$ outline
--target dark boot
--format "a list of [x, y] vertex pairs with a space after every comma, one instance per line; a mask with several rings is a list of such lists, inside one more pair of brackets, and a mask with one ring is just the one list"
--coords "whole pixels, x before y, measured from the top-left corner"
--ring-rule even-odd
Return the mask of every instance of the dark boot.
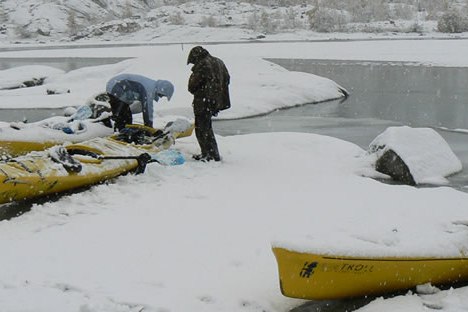
[[215, 161], [219, 161], [221, 160], [219, 156], [218, 157], [214, 157], [209, 155], [195, 154], [197, 155], [193, 155], [192, 158], [198, 161], [207, 162], [214, 160]]
[[199, 160], [200, 160], [205, 157], [207, 157], [202, 154], [196, 154], [192, 155], [192, 157], [193, 159], [198, 161]]

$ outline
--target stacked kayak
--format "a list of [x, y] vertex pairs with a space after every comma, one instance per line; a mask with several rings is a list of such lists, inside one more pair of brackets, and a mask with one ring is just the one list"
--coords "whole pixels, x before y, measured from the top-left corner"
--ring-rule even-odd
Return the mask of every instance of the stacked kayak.
[[13, 126], [0, 128], [0, 155], [16, 156], [25, 154], [31, 151], [36, 151], [43, 150], [50, 147], [67, 142], [76, 143], [88, 140], [95, 137], [103, 137], [113, 135], [113, 129], [102, 124], [88, 121], [75, 121], [67, 124], [60, 122], [60, 118], [54, 118], [55, 124], [44, 122], [20, 125], [21, 129], [15, 125]]
[[[57, 116], [40, 122], [28, 124], [15, 124], [8, 127], [0, 127], [0, 156], [8, 157], [13, 157], [26, 154], [32, 151], [41, 151], [56, 145], [67, 143], [76, 143], [83, 142], [96, 137], [106, 137], [111, 136], [114, 132], [113, 128], [109, 127], [102, 123], [92, 119], [68, 121], [65, 117], [61, 117]], [[178, 137], [182, 137], [191, 135], [191, 127], [178, 133]], [[169, 122], [166, 127], [170, 126], [174, 122]], [[180, 119], [186, 122], [186, 120]]]
[[105, 138], [99, 137], [75, 144], [66, 144], [53, 147], [43, 151], [36, 151], [0, 162], [0, 204], [34, 198], [50, 194], [54, 194], [98, 183], [132, 171], [141, 172], [147, 163], [152, 161], [151, 155], [156, 155], [172, 146], [177, 138], [191, 135], [194, 126], [190, 123], [183, 125], [179, 123], [174, 123], [162, 131], [144, 127], [128, 127], [129, 131], [124, 131], [120, 134]]
[[468, 257], [462, 256], [458, 258], [428, 258], [350, 257], [299, 252], [279, 247], [274, 247], [273, 251], [278, 264], [280, 284], [281, 291], [285, 296], [295, 298], [321, 300], [339, 299], [383, 294], [410, 289], [429, 282], [433, 285], [451, 285], [455, 283], [468, 281]]
[[[28, 152], [44, 150], [53, 146], [66, 143], [79, 143], [97, 137], [106, 137], [112, 135], [114, 132], [110, 119], [111, 114], [103, 104], [92, 103], [89, 105], [84, 105], [79, 107], [74, 113], [69, 116], [56, 116], [32, 123], [15, 122], [9, 123], [2, 123], [0, 126], [0, 156], [7, 157], [15, 157], [21, 155], [27, 154]], [[183, 119], [178, 119], [174, 122], [170, 122], [165, 126], [183, 125], [185, 128], [179, 131], [179, 138], [191, 134], [191, 129], [186, 127], [188, 121]], [[182, 133], [187, 130], [187, 134]]]
[[92, 107], [83, 104], [75, 113], [70, 116], [56, 116], [32, 123], [14, 122], [2, 124], [0, 128], [0, 155], [13, 157], [33, 151], [43, 150], [50, 147], [67, 142], [78, 143], [96, 137], [103, 137], [113, 135], [113, 129], [109, 119], [111, 113], [103, 112], [94, 119]]

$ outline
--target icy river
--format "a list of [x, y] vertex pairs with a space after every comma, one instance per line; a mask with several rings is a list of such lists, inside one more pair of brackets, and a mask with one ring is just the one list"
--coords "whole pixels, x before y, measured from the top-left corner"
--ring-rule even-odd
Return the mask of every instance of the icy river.
[[415, 127], [431, 127], [439, 132], [462, 162], [464, 170], [449, 178], [452, 187], [468, 192], [468, 132], [459, 129], [468, 129], [468, 90], [465, 85], [468, 80], [468, 68], [430, 67], [406, 63], [394, 63], [372, 62], [274, 59], [274, 62], [290, 70], [307, 72], [332, 79], [349, 91], [351, 95], [345, 100], [306, 105], [290, 109], [280, 110], [264, 116], [240, 120], [220, 121], [215, 123], [215, 131], [222, 135], [229, 135], [256, 132], [292, 131], [316, 133], [335, 137], [352, 142], [367, 150], [369, 143], [379, 134], [389, 126], [404, 125]]

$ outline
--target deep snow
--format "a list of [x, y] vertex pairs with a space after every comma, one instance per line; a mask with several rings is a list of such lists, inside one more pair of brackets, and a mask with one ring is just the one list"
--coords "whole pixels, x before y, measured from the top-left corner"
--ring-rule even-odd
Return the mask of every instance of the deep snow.
[[[6, 311], [211, 311], [285, 311], [304, 302], [284, 297], [280, 294], [275, 260], [271, 251], [271, 244], [279, 244], [293, 248], [351, 254], [443, 256], [466, 254], [468, 248], [467, 227], [458, 221], [466, 221], [467, 194], [445, 187], [422, 189], [406, 186], [388, 185], [369, 178], [376, 175], [364, 150], [353, 144], [329, 137], [299, 133], [267, 133], [217, 138], [224, 161], [220, 163], [198, 163], [190, 159], [190, 155], [199, 151], [194, 137], [179, 140], [176, 145], [189, 159], [184, 165], [171, 167], [151, 165], [144, 175], [121, 177], [112, 183], [96, 186], [88, 191], [63, 197], [56, 201], [34, 205], [31, 211], [17, 218], [0, 222], [0, 268], [0, 306]], [[268, 112], [275, 109], [340, 96], [339, 90], [334, 82], [311, 75], [287, 72], [275, 65], [262, 61], [260, 57], [325, 58], [421, 62], [449, 66], [466, 66], [467, 41], [449, 41], [419, 41], [209, 45], [208, 50], [224, 59], [233, 76], [232, 86], [233, 108], [221, 114], [220, 118], [234, 118]], [[185, 88], [190, 68], [184, 64], [191, 45], [163, 47], [147, 47], [11, 52], [2, 52], [0, 56], [130, 56], [138, 58], [111, 65], [81, 69], [51, 77], [43, 87], [1, 91], [3, 107], [56, 106], [79, 105], [104, 87], [106, 79], [120, 71], [135, 72], [174, 81], [176, 92], [171, 102], [160, 102], [154, 107], [159, 120], [191, 115], [190, 96]], [[367, 311], [423, 311], [429, 302], [443, 311], [463, 311], [466, 307], [466, 288], [425, 296], [410, 294], [387, 300], [379, 299], [361, 310]], [[47, 86], [70, 88], [70, 93], [48, 96], [43, 92]]]

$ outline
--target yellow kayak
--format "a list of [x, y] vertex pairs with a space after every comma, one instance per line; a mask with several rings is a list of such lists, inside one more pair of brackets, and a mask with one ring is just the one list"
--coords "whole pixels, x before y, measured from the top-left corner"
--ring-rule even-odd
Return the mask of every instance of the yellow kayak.
[[285, 296], [294, 298], [320, 300], [340, 299], [373, 295], [379, 295], [409, 289], [427, 283], [434, 285], [449, 285], [460, 282], [468, 281], [468, 257], [452, 258], [402, 258], [346, 257], [297, 252], [274, 246], [273, 251], [278, 264], [281, 291]]
[[[63, 144], [67, 142], [74, 143], [78, 143], [86, 141], [96, 137], [106, 137], [112, 135], [114, 132], [112, 128], [107, 127], [101, 123], [90, 120], [79, 120], [71, 122], [66, 122], [66, 117], [55, 117], [50, 119], [54, 121], [46, 120], [30, 124], [19, 124], [14, 127], [0, 127], [0, 156], [5, 156], [14, 157], [26, 154], [32, 151], [41, 151], [56, 145]], [[180, 133], [178, 137], [183, 137], [191, 134], [191, 130], [186, 133]], [[148, 128], [140, 124], [139, 127]]]
[[82, 142], [97, 137], [104, 137], [112, 135], [114, 131], [111, 127], [107, 127], [103, 123], [88, 119], [71, 121], [67, 117], [55, 116], [39, 122], [29, 123], [9, 123], [9, 126], [4, 126], [0, 127], [0, 155], [13, 157], [25, 154], [29, 152], [43, 150], [59, 144], [63, 144], [67, 142], [76, 143]]
[[58, 144], [60, 144], [64, 142], [52, 141], [45, 141], [41, 142], [29, 141], [5, 140], [0, 143], [0, 155], [10, 156], [14, 156], [23, 155], [28, 153], [32, 151], [37, 151], [44, 150]]
[[194, 125], [190, 125], [186, 128], [175, 128], [162, 135], [157, 139], [153, 139], [153, 129], [145, 132], [145, 138], [150, 140], [146, 142], [130, 142], [124, 138], [124, 134], [105, 138], [96, 138], [80, 143], [53, 147], [44, 151], [36, 151], [15, 158], [0, 162], [0, 204], [34, 198], [50, 194], [54, 194], [95, 184], [132, 171], [141, 170], [149, 160], [147, 156], [167, 149], [174, 144], [176, 138], [191, 135]]

